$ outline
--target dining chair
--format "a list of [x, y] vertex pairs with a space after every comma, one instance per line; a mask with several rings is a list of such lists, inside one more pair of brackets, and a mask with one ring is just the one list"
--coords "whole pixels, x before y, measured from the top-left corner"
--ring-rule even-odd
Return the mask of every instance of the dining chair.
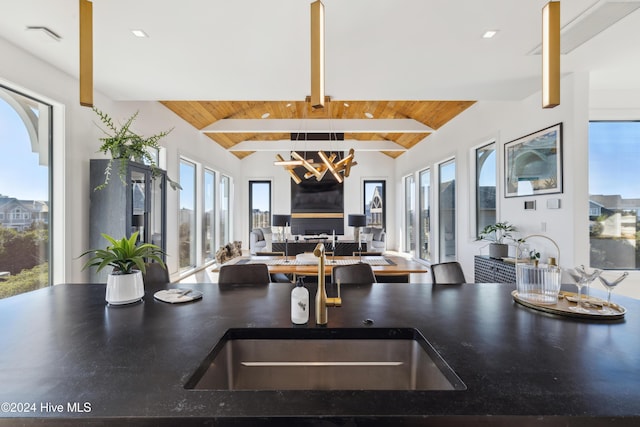
[[268, 284], [272, 281], [266, 264], [259, 263], [257, 264], [234, 264], [221, 266], [218, 277], [218, 284]]
[[[271, 282], [286, 283], [291, 283], [293, 278], [288, 275], [283, 273], [270, 273]], [[269, 252], [262, 251], [260, 252], [256, 252], [255, 256], [265, 256], [284, 257], [286, 252], [275, 251]]]
[[339, 282], [342, 284], [366, 284], [377, 283], [376, 278], [370, 265], [365, 263], [358, 263], [354, 264], [333, 266], [332, 273], [332, 282], [335, 283]]
[[144, 284], [149, 286], [160, 285], [165, 285], [170, 283], [169, 275], [167, 269], [157, 262], [151, 263], [145, 263], [145, 272], [143, 275], [143, 280]]
[[462, 284], [466, 283], [466, 280], [460, 262], [448, 262], [436, 264], [432, 264], [430, 268], [432, 280], [433, 284]]

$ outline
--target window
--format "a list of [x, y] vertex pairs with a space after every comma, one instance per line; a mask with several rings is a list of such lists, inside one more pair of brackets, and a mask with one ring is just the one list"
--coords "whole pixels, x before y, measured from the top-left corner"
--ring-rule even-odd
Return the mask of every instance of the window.
[[271, 181], [249, 181], [249, 219], [250, 231], [256, 228], [270, 227], [271, 223]]
[[202, 227], [203, 257], [205, 263], [214, 259], [216, 247], [215, 242], [215, 172], [207, 169], [205, 169], [203, 183], [203, 198]]
[[431, 190], [430, 185], [431, 175], [430, 168], [419, 172], [419, 216], [419, 238], [420, 246], [419, 257], [424, 260], [431, 261], [430, 238], [430, 198]]
[[50, 204], [52, 120], [53, 107], [40, 101], [0, 86], [0, 299], [47, 286], [51, 283], [50, 265], [51, 261], [49, 215], [51, 208]]
[[637, 166], [640, 161], [640, 121], [596, 121], [589, 124], [589, 208], [590, 261], [591, 267], [603, 269], [638, 269], [640, 257], [638, 246], [640, 205], [640, 172]]
[[455, 181], [456, 167], [455, 158], [439, 165], [439, 201], [438, 205], [439, 213], [439, 255], [440, 262], [456, 261], [456, 213], [455, 198], [456, 194], [455, 187]]
[[231, 181], [228, 176], [223, 175], [220, 180], [220, 203], [219, 246], [224, 246], [230, 242], [230, 187]]
[[476, 168], [476, 236], [485, 226], [496, 223], [496, 187], [497, 183], [496, 170], [496, 157], [495, 142], [477, 149], [476, 150], [475, 162]]
[[195, 234], [196, 230], [195, 213], [196, 181], [196, 165], [186, 160], [180, 159], [180, 184], [182, 188], [180, 192], [179, 239], [179, 264], [180, 270], [190, 269], [196, 265], [196, 243]]
[[415, 204], [415, 179], [413, 175], [405, 177], [404, 181], [405, 195], [405, 233], [404, 252], [410, 253], [415, 251], [414, 224]]
[[367, 227], [373, 227], [385, 229], [386, 225], [385, 198], [385, 192], [386, 182], [382, 181], [364, 180], [364, 211], [366, 218]]

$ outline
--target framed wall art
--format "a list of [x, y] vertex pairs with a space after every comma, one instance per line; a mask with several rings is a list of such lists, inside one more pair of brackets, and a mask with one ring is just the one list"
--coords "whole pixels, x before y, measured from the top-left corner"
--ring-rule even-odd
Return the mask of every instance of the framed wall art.
[[562, 122], [504, 144], [505, 178], [505, 197], [527, 196], [562, 192]]

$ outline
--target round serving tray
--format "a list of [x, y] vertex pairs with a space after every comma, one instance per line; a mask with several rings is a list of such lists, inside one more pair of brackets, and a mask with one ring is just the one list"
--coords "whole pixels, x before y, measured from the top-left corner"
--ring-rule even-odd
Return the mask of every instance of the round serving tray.
[[615, 312], [611, 313], [603, 313], [599, 311], [603, 305], [606, 305], [606, 301], [593, 297], [582, 299], [587, 303], [585, 308], [590, 312], [586, 313], [579, 313], [569, 309], [569, 307], [574, 306], [577, 299], [577, 294], [571, 292], [561, 291], [559, 295], [558, 303], [553, 305], [544, 305], [529, 301], [521, 298], [516, 289], [512, 293], [513, 299], [518, 303], [524, 306], [540, 311], [565, 316], [601, 320], [611, 320], [623, 318], [626, 312], [625, 308], [615, 303], [611, 303], [610, 308]]

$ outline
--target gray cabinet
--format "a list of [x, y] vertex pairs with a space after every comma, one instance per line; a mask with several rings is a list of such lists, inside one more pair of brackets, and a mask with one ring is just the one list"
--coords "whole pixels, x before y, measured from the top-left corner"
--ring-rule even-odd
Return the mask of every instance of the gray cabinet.
[[487, 256], [475, 256], [474, 261], [474, 283], [516, 283], [515, 265], [498, 259], [491, 258]]
[[[98, 248], [106, 246], [108, 242], [100, 234], [104, 233], [118, 239], [131, 236], [132, 232], [139, 231], [139, 241], [156, 244], [165, 251], [166, 221], [166, 189], [167, 181], [165, 172], [158, 168], [154, 178], [151, 168], [143, 164], [129, 161], [126, 165], [125, 177], [126, 185], [121, 180], [119, 174], [121, 165], [120, 161], [113, 161], [108, 185], [100, 190], [94, 190], [97, 186], [103, 184], [105, 177], [105, 169], [108, 164], [108, 159], [91, 159], [90, 166], [90, 248]], [[91, 279], [95, 282], [105, 282], [108, 268], [97, 274], [92, 268]]]

